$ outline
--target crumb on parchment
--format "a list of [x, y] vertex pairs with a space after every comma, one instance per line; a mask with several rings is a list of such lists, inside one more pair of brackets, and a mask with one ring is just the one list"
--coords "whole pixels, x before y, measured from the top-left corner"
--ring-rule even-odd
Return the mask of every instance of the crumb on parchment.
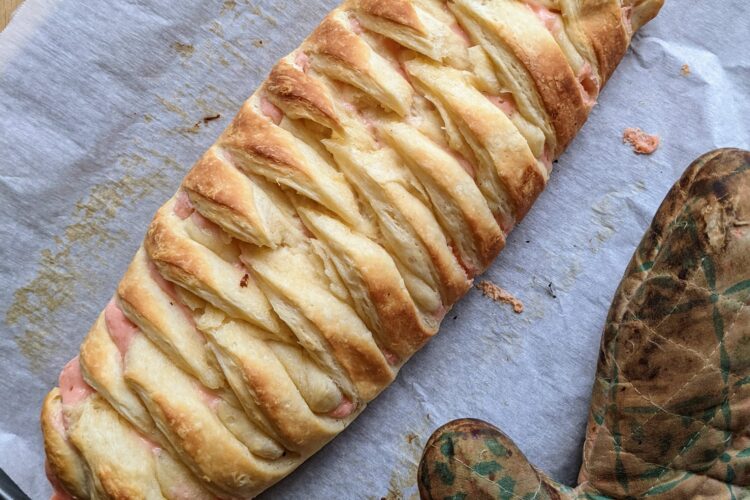
[[687, 76], [691, 74], [691, 70], [689, 65], [687, 64], [683, 64], [681, 67], [681, 73], [683, 76]]
[[631, 145], [635, 153], [648, 155], [656, 151], [660, 144], [660, 138], [656, 135], [649, 134], [638, 128], [626, 128], [623, 134], [623, 143], [627, 143]]
[[478, 283], [476, 287], [487, 297], [498, 303], [505, 303], [511, 305], [515, 313], [519, 314], [523, 312], [524, 306], [522, 302], [511, 294], [494, 283], [486, 280]]
[[205, 124], [206, 124], [212, 121], [217, 120], [221, 118], [221, 114], [217, 113], [216, 114], [204, 116], [201, 121]]

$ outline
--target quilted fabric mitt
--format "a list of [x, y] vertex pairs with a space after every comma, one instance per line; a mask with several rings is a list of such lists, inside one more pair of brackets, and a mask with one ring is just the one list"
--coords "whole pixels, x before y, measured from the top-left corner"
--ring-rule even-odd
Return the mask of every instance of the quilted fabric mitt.
[[429, 440], [420, 467], [420, 492], [423, 499], [628, 498], [750, 498], [750, 435], [750, 307], [750, 223], [750, 152], [724, 148], [704, 155], [691, 165], [666, 197], [632, 259], [612, 303], [604, 334], [592, 399], [579, 486], [575, 490], [556, 483], [534, 468], [506, 435], [488, 423], [468, 419], [454, 421], [437, 430]]

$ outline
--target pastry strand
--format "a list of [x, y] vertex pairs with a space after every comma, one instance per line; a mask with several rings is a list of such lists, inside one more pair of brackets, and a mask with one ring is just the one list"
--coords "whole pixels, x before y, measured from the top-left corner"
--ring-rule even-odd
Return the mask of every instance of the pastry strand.
[[63, 369], [58, 386], [46, 398], [41, 415], [49, 476], [58, 493], [75, 498], [251, 498], [283, 478], [345, 428], [396, 376], [400, 367], [436, 333], [443, 317], [503, 248], [507, 234], [522, 219], [546, 184], [553, 164], [583, 124], [602, 87], [625, 52], [634, 31], [657, 14], [663, 0], [349, 0], [329, 14], [299, 48], [279, 62], [218, 139], [188, 173], [178, 193], [160, 208], [115, 294], [90, 331], [77, 357]]

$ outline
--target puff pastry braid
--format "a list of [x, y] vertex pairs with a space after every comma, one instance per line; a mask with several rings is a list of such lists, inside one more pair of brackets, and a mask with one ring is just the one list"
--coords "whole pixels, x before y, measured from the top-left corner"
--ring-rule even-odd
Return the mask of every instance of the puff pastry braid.
[[118, 289], [44, 403], [42, 418], [48, 474], [62, 498], [251, 498], [284, 477], [341, 431], [393, 380], [400, 366], [437, 332], [441, 319], [503, 247], [507, 233], [521, 220], [546, 184], [553, 163], [584, 122], [600, 90], [627, 49], [633, 31], [656, 15], [663, 0], [352, 0], [332, 12], [295, 52], [282, 59], [216, 142], [189, 172], [178, 193], [159, 210]]

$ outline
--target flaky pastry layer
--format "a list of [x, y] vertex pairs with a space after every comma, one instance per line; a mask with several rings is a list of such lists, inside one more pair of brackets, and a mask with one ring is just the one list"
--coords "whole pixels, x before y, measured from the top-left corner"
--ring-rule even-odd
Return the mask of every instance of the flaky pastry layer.
[[296, 51], [281, 60], [215, 143], [191, 169], [177, 194], [158, 210], [145, 239], [116, 292], [44, 404], [42, 419], [48, 473], [59, 495], [80, 498], [251, 498], [281, 479], [345, 428], [395, 377], [401, 365], [436, 333], [442, 318], [504, 246], [507, 234], [524, 217], [548, 180], [552, 165], [582, 125], [602, 88], [626, 50], [633, 32], [657, 13], [663, 0], [349, 0], [329, 14]]

